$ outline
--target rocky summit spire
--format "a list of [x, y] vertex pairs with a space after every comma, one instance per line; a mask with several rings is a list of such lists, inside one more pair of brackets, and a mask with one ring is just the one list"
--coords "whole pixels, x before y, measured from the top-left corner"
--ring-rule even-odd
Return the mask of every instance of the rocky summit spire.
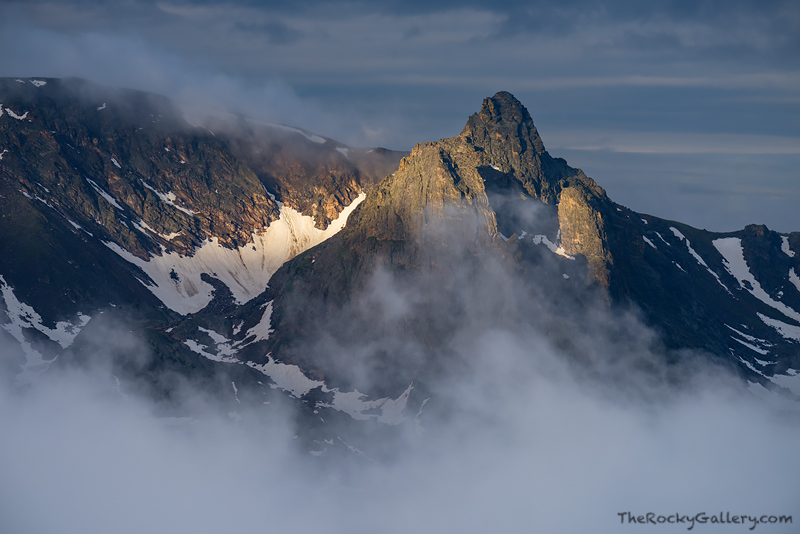
[[561, 188], [569, 179], [581, 174], [579, 170], [569, 167], [563, 159], [551, 157], [546, 150], [539, 134], [527, 109], [509, 92], [499, 92], [492, 97], [484, 99], [480, 112], [472, 115], [458, 138], [467, 144], [473, 145], [486, 155], [490, 162], [518, 180], [529, 195], [551, 205], [556, 204]]
[[480, 112], [472, 115], [469, 119], [462, 133], [483, 139], [490, 138], [509, 140], [507, 139], [517, 139], [521, 149], [526, 150], [531, 146], [537, 155], [545, 152], [544, 146], [528, 110], [509, 92], [501, 91], [490, 97], [483, 100]]
[[[563, 249], [570, 255], [585, 255], [593, 278], [608, 288], [611, 259], [605, 236], [605, 226], [610, 203], [603, 190], [580, 170], [569, 167], [563, 159], [551, 157], [547, 152], [526, 108], [509, 92], [500, 92], [484, 100], [480, 112], [472, 115], [459, 136], [416, 145], [409, 157], [404, 158], [396, 172], [374, 188], [350, 221], [343, 235], [359, 240], [374, 239], [378, 242], [395, 243], [410, 241], [424, 242], [431, 237], [431, 228], [447, 224], [451, 232], [460, 233], [468, 248], [497, 241], [498, 224], [504, 225], [507, 236], [514, 233], [547, 234], [544, 229], [522, 228], [512, 215], [516, 209], [509, 210], [508, 201], [527, 203], [538, 200], [550, 207], [541, 213], [551, 213], [552, 240], [560, 233]], [[531, 209], [529, 204], [516, 206], [523, 211]]]

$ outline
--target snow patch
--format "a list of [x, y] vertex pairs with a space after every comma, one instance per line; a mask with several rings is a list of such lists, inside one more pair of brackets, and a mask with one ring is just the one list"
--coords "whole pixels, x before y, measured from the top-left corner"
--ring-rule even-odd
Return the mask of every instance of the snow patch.
[[737, 359], [752, 371], [762, 376], [766, 377], [762, 372], [757, 369], [748, 361], [740, 357]]
[[791, 391], [796, 395], [800, 395], [800, 374], [797, 370], [791, 369], [787, 369], [787, 374], [783, 375], [775, 375], [769, 378], [772, 382]]
[[160, 192], [143, 180], [141, 180], [142, 184], [147, 188], [154, 192], [159, 198], [163, 202], [185, 213], [190, 216], [194, 216], [195, 212], [191, 210], [178, 205], [174, 203], [177, 197], [173, 192], [169, 192], [165, 194]]
[[642, 236], [644, 241], [648, 244], [653, 248], [657, 250], [657, 248], [652, 241], [650, 241], [647, 237], [643, 236]]
[[245, 345], [268, 339], [270, 334], [274, 331], [271, 327], [271, 317], [273, 309], [271, 300], [262, 306], [265, 310], [259, 322], [247, 331], [244, 337], [244, 340], [248, 340], [251, 336], [253, 339], [244, 344]]
[[111, 157], [111, 160], [113, 164], [117, 167], [121, 169], [121, 166], [117, 160], [113, 157]]
[[[406, 418], [402, 415], [413, 387], [413, 382], [397, 399], [385, 398], [370, 401], [360, 400], [367, 396], [361, 393], [357, 389], [351, 392], [341, 392], [336, 388], [331, 390], [323, 386], [322, 392], [334, 392], [334, 398], [332, 404], [318, 403], [316, 407], [328, 407], [346, 413], [356, 420], [362, 420], [375, 419], [379, 422], [390, 425], [396, 425], [402, 423]], [[368, 414], [363, 412], [380, 409], [380, 414]]]
[[[363, 400], [366, 396], [358, 391], [342, 392], [337, 388], [329, 389], [324, 382], [308, 378], [299, 367], [295, 365], [278, 362], [268, 353], [266, 363], [242, 362], [232, 357], [240, 348], [260, 340], [266, 340], [271, 332], [270, 319], [272, 312], [272, 300], [264, 305], [265, 311], [259, 323], [247, 331], [243, 339], [237, 342], [232, 342], [217, 332], [200, 327], [198, 328], [210, 336], [216, 347], [216, 354], [209, 352], [207, 346], [191, 339], [184, 341], [185, 345], [198, 354], [213, 361], [228, 363], [243, 363], [270, 378], [274, 383], [274, 387], [287, 391], [296, 398], [301, 398], [312, 390], [318, 388], [324, 393], [334, 393], [331, 404], [319, 403], [315, 406], [330, 408], [346, 413], [356, 420], [374, 419], [382, 424], [395, 425], [402, 423], [405, 419], [403, 413], [413, 386], [413, 382], [396, 400], [389, 397], [373, 400]], [[379, 410], [379, 414], [365, 412]]]
[[758, 316], [764, 323], [773, 328], [784, 338], [800, 342], [800, 327], [787, 324], [783, 322], [766, 316], [760, 313], [757, 313]]
[[229, 249], [220, 244], [217, 236], [207, 240], [188, 257], [174, 251], [151, 257], [146, 261], [135, 256], [115, 243], [109, 242], [103, 243], [126, 260], [142, 269], [154, 283], [144, 285], [169, 308], [183, 315], [201, 310], [213, 299], [213, 287], [202, 280], [201, 274], [208, 274], [223, 282], [231, 291], [237, 303], [243, 304], [264, 291], [271, 276], [289, 259], [329, 238], [343, 228], [350, 214], [366, 195], [362, 192], [324, 231], [316, 228], [312, 217], [305, 216], [286, 206], [281, 206], [280, 218], [269, 225], [264, 231], [252, 234], [252, 242], [237, 249]]
[[787, 236], [781, 236], [782, 240], [781, 248], [784, 253], [791, 258], [795, 257], [795, 253], [791, 249], [789, 245], [789, 241]]
[[6, 315], [10, 322], [0, 326], [19, 342], [26, 357], [26, 362], [20, 377], [43, 370], [53, 360], [45, 360], [41, 353], [36, 350], [25, 337], [24, 329], [34, 329], [45, 335], [50, 340], [59, 344], [63, 349], [70, 346], [78, 334], [92, 317], [78, 312], [76, 322], [64, 321], [58, 321], [53, 329], [44, 325], [41, 316], [30, 306], [20, 301], [14, 293], [13, 289], [0, 274], [0, 289], [6, 309]]
[[726, 324], [725, 326], [743, 338], [751, 342], [756, 342], [761, 344], [765, 346], [772, 346], [772, 344], [765, 340], [749, 335], [738, 330]]
[[241, 342], [232, 342], [222, 335], [212, 330], [201, 327], [197, 329], [207, 334], [214, 342], [216, 353], [212, 354], [205, 351], [208, 347], [199, 343], [195, 340], [190, 339], [184, 342], [188, 346], [194, 351], [203, 356], [214, 361], [226, 363], [242, 363], [235, 357]]
[[8, 115], [17, 120], [23, 120], [28, 117], [27, 116], [29, 112], [27, 111], [21, 115], [16, 114], [15, 112], [10, 109], [10, 108], [6, 107], [5, 110], [8, 114]]
[[99, 194], [108, 202], [113, 206], [119, 210], [124, 212], [124, 208], [116, 202], [114, 198], [100, 187], [97, 183], [92, 180], [88, 178], [85, 178], [95, 190]]
[[567, 254], [563, 247], [552, 242], [544, 235], [535, 235], [532, 239], [534, 243], [538, 245], [543, 244], [552, 252], [568, 259], [575, 260], [574, 256]]
[[222, 361], [217, 355], [205, 352], [204, 349], [209, 348], [205, 345], [203, 345], [192, 339], [188, 339], [183, 343], [193, 351], [211, 360], [216, 361]]
[[52, 209], [56, 209], [54, 207], [50, 202], [43, 198], [35, 194], [33, 198], [41, 202]]
[[670, 243], [669, 243], [663, 238], [659, 232], [655, 232], [656, 234], [661, 240], [663, 242], [669, 246], [671, 246]]
[[717, 239], [712, 242], [723, 257], [723, 264], [728, 272], [737, 279], [741, 288], [745, 289], [758, 299], [786, 316], [798, 321], [800, 321], [800, 313], [781, 302], [773, 300], [763, 289], [750, 271], [744, 258], [743, 250], [741, 244], [741, 239], [733, 237]]
[[684, 235], [677, 229], [673, 227], [670, 227], [670, 229], [673, 233], [679, 240], [683, 240], [686, 239]]
[[730, 291], [722, 282], [717, 274], [712, 270], [710, 268], [699, 254], [695, 251], [691, 245], [690, 241], [674, 227], [670, 227], [674, 234], [680, 239], [685, 242], [686, 245], [690, 254], [695, 258], [697, 262], [709, 272], [723, 288], [726, 292], [732, 295]]
[[326, 139], [314, 134], [310, 134], [302, 130], [280, 124], [274, 123], [268, 123], [269, 126], [280, 130], [296, 133], [302, 135], [311, 141], [318, 144], [322, 144], [326, 143]]
[[762, 349], [751, 344], [741, 340], [733, 336], [730, 336], [733, 340], [739, 343], [753, 351], [758, 353], [762, 355], [768, 355], [769, 351]]
[[1, 152], [0, 153], [0, 160], [1, 162], [3, 158], [6, 153], [8, 153], [8, 151], [9, 150], [5, 149]]
[[209, 335], [214, 342], [218, 344], [228, 342], [228, 339], [224, 336], [212, 330], [201, 327], [198, 327], [199, 330]]
[[223, 336], [213, 331], [198, 326], [201, 331], [205, 332], [211, 337], [215, 344], [216, 353], [207, 352], [205, 349], [209, 348], [208, 346], [201, 344], [197, 341], [192, 339], [187, 339], [184, 343], [193, 351], [213, 361], [224, 363], [242, 363], [235, 358], [236, 350], [228, 339]]
[[795, 268], [790, 268], [789, 273], [789, 279], [792, 284], [796, 287], [799, 292], [800, 290], [800, 279], [794, 269]]
[[22, 84], [27, 83], [24, 80], [20, 79], [15, 79], [15, 81]]
[[489, 166], [491, 167], [491, 168], [497, 171], [501, 171], [501, 168], [496, 165], [493, 164]]
[[402, 413], [406, 406], [408, 398], [413, 388], [413, 383], [396, 399], [386, 398], [381, 405], [381, 415], [377, 417], [377, 421], [385, 424], [394, 425], [402, 423], [405, 419]]
[[335, 150], [339, 152], [345, 156], [345, 157], [349, 157], [348, 156], [349, 149], [347, 148], [337, 147]]
[[289, 392], [294, 396], [298, 398], [303, 396], [313, 389], [324, 386], [324, 382], [310, 379], [297, 366], [276, 362], [269, 353], [267, 354], [268, 362], [264, 364], [259, 364], [251, 362], [247, 362], [248, 366], [268, 376], [276, 385], [279, 388]]
[[674, 264], [682, 271], [687, 274], [689, 273], [681, 266], [681, 265], [676, 262], [673, 261]]
[[146, 235], [148, 231], [165, 239], [166, 240], [171, 240], [179, 236], [183, 232], [173, 232], [169, 234], [163, 234], [157, 231], [151, 227], [143, 220], [138, 223], [134, 222], [133, 224], [135, 228]]
[[35, 79], [30, 81], [31, 84], [37, 87], [41, 87], [45, 85], [46, 85], [47, 82], [42, 80], [35, 80]]
[[[238, 350], [257, 341], [266, 340], [273, 331], [271, 328], [272, 300], [261, 307], [266, 309], [260, 321], [246, 333], [242, 339], [237, 341], [232, 341], [221, 334], [209, 329], [198, 327], [199, 330], [207, 334], [213, 340], [216, 350], [216, 354], [207, 353], [204, 349], [209, 348], [193, 340], [188, 340], [184, 343], [194, 351], [214, 361], [232, 363], [242, 363], [234, 357]], [[233, 330], [233, 334], [237, 335], [241, 328], [241, 324]]]
[[98, 112], [99, 111], [102, 110], [106, 108], [106, 104], [105, 102], [101, 105], [103, 106], [97, 107]]

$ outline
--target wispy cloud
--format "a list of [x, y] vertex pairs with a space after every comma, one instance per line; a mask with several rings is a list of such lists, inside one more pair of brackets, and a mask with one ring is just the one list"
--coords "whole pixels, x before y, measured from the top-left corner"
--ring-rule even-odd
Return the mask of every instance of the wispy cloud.
[[744, 154], [763, 155], [800, 155], [800, 137], [790, 137], [759, 135], [718, 133], [714, 134], [659, 132], [619, 132], [609, 131], [595, 132], [582, 130], [580, 131], [559, 131], [548, 137], [548, 146], [557, 149], [600, 151], [601, 150], [624, 153], [657, 154], [723, 154], [740, 155]]

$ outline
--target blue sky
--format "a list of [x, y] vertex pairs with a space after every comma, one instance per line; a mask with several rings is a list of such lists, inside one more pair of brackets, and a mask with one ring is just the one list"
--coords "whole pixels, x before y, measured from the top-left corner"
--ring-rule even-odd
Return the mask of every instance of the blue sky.
[[197, 0], [193, 1], [4, 0], [0, 6], [0, 76], [80, 76], [109, 85], [133, 87], [164, 93], [190, 106], [224, 108], [303, 127], [351, 144], [408, 149], [415, 143], [456, 135], [484, 98], [500, 90], [510, 90], [528, 107], [549, 151], [596, 178], [614, 200], [634, 209], [716, 231], [736, 230], [749, 223], [764, 223], [778, 231], [800, 230], [800, 5], [795, 1], [590, 2], [581, 0], [554, 2], [415, 2], [315, 1], [278, 2]]

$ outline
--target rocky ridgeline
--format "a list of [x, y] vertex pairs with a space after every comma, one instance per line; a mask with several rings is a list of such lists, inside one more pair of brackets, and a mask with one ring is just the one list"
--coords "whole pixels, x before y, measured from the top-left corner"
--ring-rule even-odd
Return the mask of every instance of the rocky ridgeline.
[[0, 121], [0, 142], [8, 151], [0, 171], [6, 181], [15, 181], [23, 194], [57, 205], [62, 216], [98, 237], [118, 244], [144, 260], [162, 248], [188, 254], [211, 235], [227, 246], [243, 245], [249, 241], [253, 230], [264, 227], [277, 217], [278, 205], [268, 195], [251, 169], [230, 154], [223, 142], [204, 129], [191, 127], [167, 100], [153, 95], [131, 91], [104, 90], [77, 80], [45, 80], [47, 85], [36, 87], [7, 79], [2, 81], [3, 105], [26, 110], [26, 121]]
[[[307, 375], [320, 379], [340, 375], [336, 366], [307, 344], [309, 339], [338, 338], [328, 316], [359, 317], [352, 297], [369, 290], [375, 268], [383, 268], [399, 281], [416, 274], [429, 277], [427, 294], [440, 296], [394, 327], [404, 338], [419, 341], [414, 350], [427, 354], [421, 367], [402, 363], [402, 356], [374, 353], [372, 363], [410, 381], [430, 371], [430, 361], [446, 351], [442, 341], [450, 338], [469, 313], [459, 301], [461, 294], [485, 283], [495, 261], [521, 276], [524, 286], [509, 289], [503, 307], [486, 316], [483, 328], [495, 321], [511, 322], [531, 304], [519, 301], [520, 295], [532, 296], [547, 307], [548, 292], [579, 301], [596, 292], [608, 306], [640, 309], [645, 322], [656, 330], [671, 362], [682, 360], [688, 348], [738, 372], [750, 382], [776, 388], [766, 377], [800, 366], [796, 310], [800, 310], [800, 286], [790, 278], [798, 271], [798, 233], [783, 236], [758, 225], [722, 235], [637, 213], [614, 203], [590, 177], [548, 154], [527, 110], [508, 92], [486, 99], [458, 137], [417, 145], [395, 172], [372, 189], [340, 234], [287, 263], [273, 278], [260, 306], [271, 300], [273, 335], [242, 357], [264, 363], [263, 354], [300, 366]], [[570, 329], [581, 330], [574, 317], [561, 317], [558, 305], [548, 309], [553, 321], [542, 320], [556, 345], [570, 346]], [[771, 297], [767, 298], [746, 280], [727, 247], [741, 243], [744, 262]], [[371, 326], [346, 330], [361, 348], [374, 342]], [[754, 346], [732, 328], [760, 341]], [[448, 313], [454, 319], [446, 325], [439, 319]], [[451, 309], [440, 303], [450, 299]]]
[[[390, 418], [379, 406], [419, 410], [426, 394], [426, 378], [459, 367], [457, 346], [473, 332], [494, 328], [538, 332], [562, 353], [587, 367], [601, 356], [574, 336], [593, 322], [592, 309], [634, 310], [652, 330], [651, 344], [669, 365], [697, 357], [732, 369], [753, 387], [797, 400], [793, 378], [800, 365], [800, 233], [782, 235], [755, 224], [737, 232], [713, 233], [636, 212], [614, 203], [592, 179], [547, 152], [527, 109], [508, 92], [488, 97], [456, 137], [417, 145], [410, 154], [378, 149], [355, 149], [300, 129], [225, 115], [193, 127], [168, 100], [141, 92], [106, 89], [78, 80], [0, 80], [0, 272], [7, 332], [18, 341], [28, 362], [40, 362], [47, 338], [64, 349], [60, 363], [79, 358], [93, 338], [78, 331], [102, 330], [103, 320], [119, 313], [155, 355], [144, 374], [158, 394], [168, 394], [164, 371], [211, 377], [221, 368], [235, 375], [242, 396], [247, 384], [261, 396], [269, 383], [302, 399], [310, 421], [319, 409], [360, 418]], [[623, 366], [639, 366], [637, 351], [617, 355]], [[350, 214], [345, 229], [322, 242], [341, 226], [343, 210]]]
[[[354, 149], [294, 128], [249, 122], [231, 115], [208, 119], [204, 127], [187, 123], [181, 111], [166, 98], [138, 91], [107, 88], [77, 79], [9, 79], [0, 79], [0, 179], [3, 235], [14, 239], [2, 239], [0, 267], [10, 285], [19, 289], [21, 297], [36, 300], [49, 320], [113, 302], [141, 299], [138, 287], [130, 294], [129, 283], [110, 283], [118, 289], [99, 289], [108, 272], [82, 276], [77, 267], [86, 273], [118, 263], [102, 246], [106, 242], [143, 261], [171, 253], [189, 257], [210, 240], [232, 251], [242, 249], [280, 217], [282, 203], [312, 217], [317, 228], [326, 229], [359, 194], [392, 170], [404, 154], [383, 149]], [[149, 280], [128, 262], [110, 270], [133, 275], [134, 286]], [[42, 289], [42, 281], [67, 288], [50, 300]], [[309, 245], [288, 245], [289, 252]]]

